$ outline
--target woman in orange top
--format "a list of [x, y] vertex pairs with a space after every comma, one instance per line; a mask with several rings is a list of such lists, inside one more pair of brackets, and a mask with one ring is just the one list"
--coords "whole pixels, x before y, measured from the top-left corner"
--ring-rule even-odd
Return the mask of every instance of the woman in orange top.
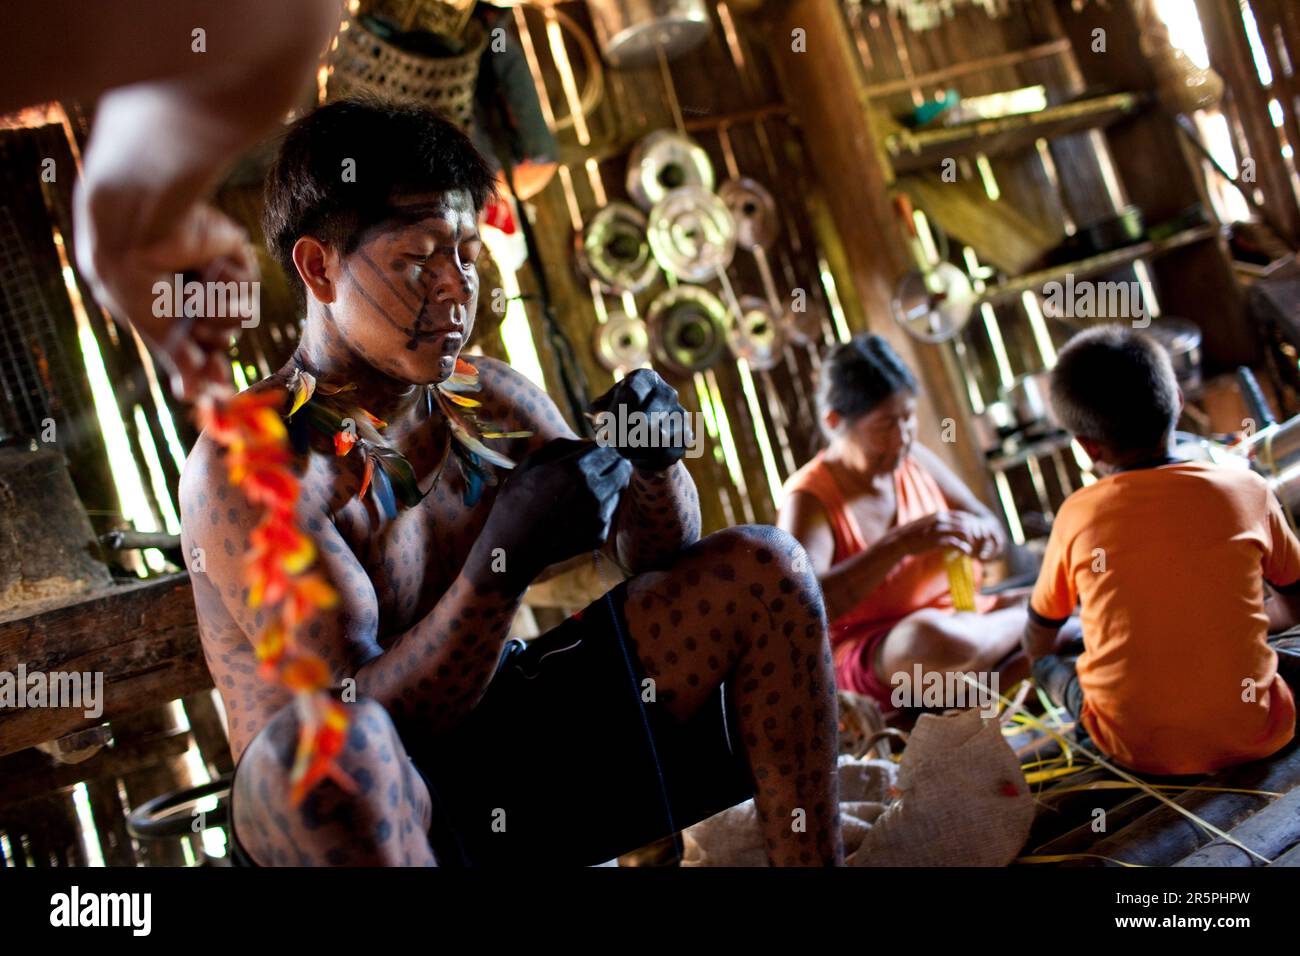
[[835, 348], [822, 367], [818, 407], [831, 444], [788, 480], [778, 523], [803, 544], [823, 587], [839, 688], [870, 695], [888, 711], [917, 673], [991, 672], [1017, 648], [1026, 620], [1022, 596], [995, 598], [979, 594], [980, 565], [975, 559], [976, 613], [954, 611], [944, 556], [952, 548], [984, 561], [998, 555], [1005, 546], [1005, 533], [997, 518], [934, 453], [916, 443], [916, 380], [885, 340], [877, 335], [863, 334]]

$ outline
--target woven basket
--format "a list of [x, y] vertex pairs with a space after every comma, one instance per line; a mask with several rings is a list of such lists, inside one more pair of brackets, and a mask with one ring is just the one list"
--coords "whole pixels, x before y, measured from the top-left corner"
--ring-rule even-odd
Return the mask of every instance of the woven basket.
[[438, 109], [468, 129], [472, 122], [474, 93], [478, 75], [480, 58], [487, 42], [487, 33], [478, 21], [471, 20], [465, 34], [466, 52], [456, 56], [433, 58], [406, 52], [366, 29], [359, 21], [353, 20], [346, 31], [340, 33], [338, 46], [333, 55], [327, 93], [330, 100], [361, 92], [420, 100]]
[[459, 37], [472, 13], [476, 0], [370, 0], [362, 3], [359, 13], [373, 15], [390, 21], [404, 30], [422, 30], [445, 37]]

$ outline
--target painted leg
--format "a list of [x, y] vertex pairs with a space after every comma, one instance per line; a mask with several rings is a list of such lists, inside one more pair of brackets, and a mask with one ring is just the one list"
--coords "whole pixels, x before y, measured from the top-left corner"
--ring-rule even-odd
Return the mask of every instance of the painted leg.
[[768, 857], [772, 865], [836, 865], [842, 862], [836, 767], [837, 715], [833, 671], [820, 589], [801, 546], [791, 536], [770, 526], [751, 525], [727, 529], [707, 537], [682, 552], [672, 569], [640, 575], [629, 582], [626, 605], [629, 638], [647, 674], [656, 681], [657, 698], [678, 720], [686, 720], [706, 702], [725, 679], [732, 691], [740, 722], [740, 734], [755, 784], [755, 799], [764, 832]]

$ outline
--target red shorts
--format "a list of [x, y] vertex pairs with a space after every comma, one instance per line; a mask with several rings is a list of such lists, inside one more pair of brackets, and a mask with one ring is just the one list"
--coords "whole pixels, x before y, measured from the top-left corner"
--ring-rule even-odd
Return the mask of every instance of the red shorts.
[[878, 649], [892, 630], [892, 625], [875, 633], [846, 640], [832, 648], [837, 688], [862, 694], [875, 700], [886, 713], [894, 710], [890, 700], [892, 688], [884, 683], [877, 674], [875, 664]]

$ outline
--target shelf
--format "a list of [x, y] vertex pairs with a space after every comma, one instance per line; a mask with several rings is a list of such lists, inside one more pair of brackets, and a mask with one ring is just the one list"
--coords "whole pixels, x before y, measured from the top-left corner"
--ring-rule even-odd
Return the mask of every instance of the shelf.
[[1082, 260], [1028, 273], [987, 289], [979, 296], [978, 304], [999, 304], [1017, 298], [1025, 292], [1038, 292], [1048, 282], [1064, 280], [1068, 274], [1076, 278], [1103, 273], [1137, 260], [1160, 255], [1176, 249], [1216, 238], [1221, 231], [1218, 225], [1203, 225], [1184, 230], [1161, 240], [1150, 240], [1092, 256]]
[[896, 175], [933, 170], [942, 160], [979, 153], [992, 156], [1031, 147], [1039, 138], [1050, 138], [1106, 126], [1136, 113], [1144, 104], [1143, 96], [1133, 93], [1120, 93], [1062, 104], [1034, 112], [916, 131], [901, 129], [885, 136], [884, 145]]
[[988, 467], [992, 470], [1005, 472], [1011, 468], [1024, 464], [1031, 459], [1045, 456], [1068, 449], [1073, 441], [1073, 437], [1066, 432], [1058, 430], [1054, 433], [1043, 436], [1010, 452], [996, 451], [986, 454]]

